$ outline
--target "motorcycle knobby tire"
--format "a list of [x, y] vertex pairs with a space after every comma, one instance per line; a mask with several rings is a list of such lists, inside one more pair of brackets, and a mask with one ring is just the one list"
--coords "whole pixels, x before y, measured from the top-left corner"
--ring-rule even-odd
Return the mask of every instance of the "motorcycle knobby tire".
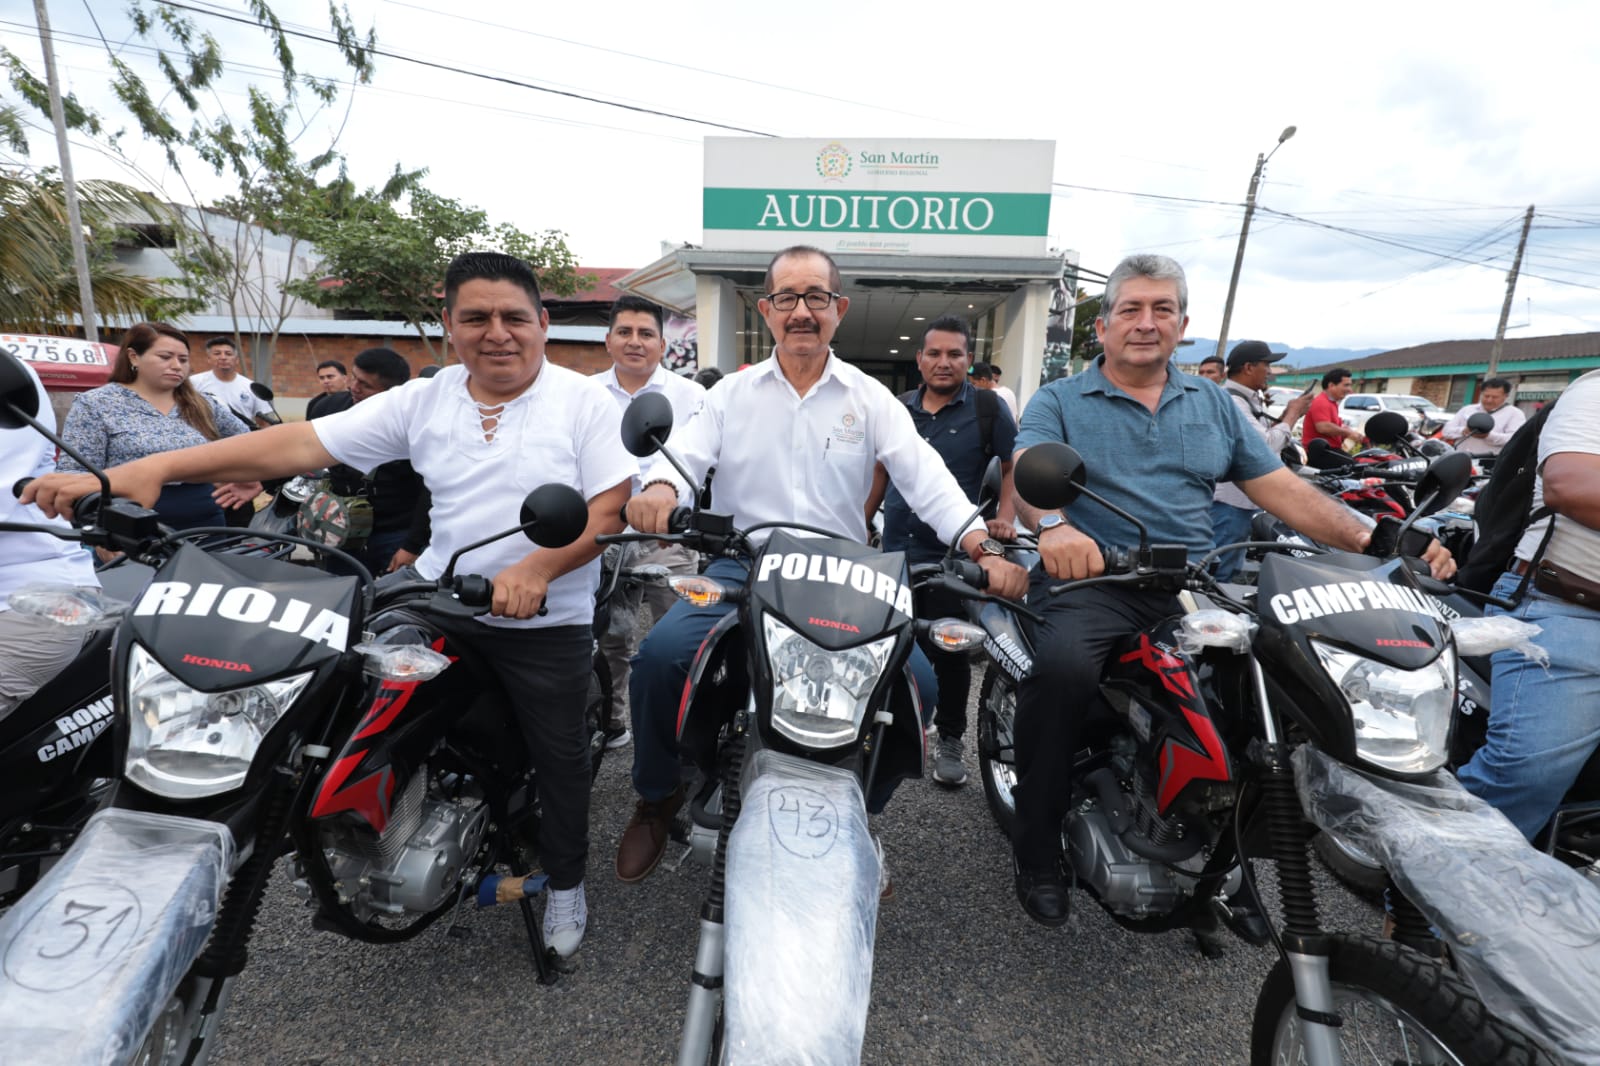
[[[1331, 978], [1336, 995], [1341, 991], [1368, 991], [1430, 1036], [1464, 1066], [1558, 1066], [1558, 1061], [1523, 1032], [1492, 1016], [1470, 985], [1432, 960], [1393, 941], [1365, 935], [1338, 934], [1331, 937]], [[1296, 1011], [1292, 977], [1287, 963], [1281, 956], [1267, 976], [1259, 995], [1251, 1028], [1251, 1066], [1268, 1066], [1283, 1060], [1277, 1046], [1280, 1027]]]

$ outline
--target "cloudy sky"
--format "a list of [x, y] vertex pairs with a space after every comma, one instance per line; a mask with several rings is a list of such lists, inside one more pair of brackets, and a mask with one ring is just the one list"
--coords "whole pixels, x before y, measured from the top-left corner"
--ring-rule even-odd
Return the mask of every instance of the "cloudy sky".
[[[1290, 123], [1299, 128], [1266, 167], [1230, 334], [1304, 346], [1384, 347], [1493, 334], [1524, 209], [1538, 206], [1508, 335], [1527, 336], [1600, 330], [1600, 168], [1593, 144], [1596, 10], [1585, 2], [1264, 4], [878, 4], [816, 0], [803, 5], [609, 3], [516, 5], [474, 0], [349, 0], [357, 25], [375, 27], [382, 50], [449, 69], [380, 57], [374, 85], [355, 89], [334, 113], [318, 117], [302, 143], [320, 148], [335, 124], [355, 178], [374, 183], [395, 166], [429, 168], [429, 186], [528, 230], [562, 229], [586, 266], [640, 266], [659, 256], [662, 242], [700, 242], [701, 137], [729, 132], [703, 122], [780, 136], [1037, 138], [1056, 141], [1051, 243], [1103, 273], [1128, 251], [1163, 251], [1184, 263], [1191, 281], [1191, 336], [1216, 336], [1252, 166]], [[68, 87], [116, 115], [105, 88], [105, 48], [154, 75], [120, 0], [49, 0]], [[208, 109], [242, 109], [246, 83], [273, 83], [264, 34], [199, 10], [243, 12], [243, 0], [187, 0], [198, 24], [218, 37], [234, 72]], [[0, 42], [35, 64], [40, 53], [27, 0], [0, 0]], [[315, 0], [275, 0], [285, 24], [325, 36], [325, 8]], [[157, 151], [124, 142], [149, 182], [182, 192]], [[73, 158], [81, 176], [129, 176], [81, 140]], [[333, 50], [303, 39], [295, 43], [304, 69], [338, 74]], [[662, 117], [507, 84], [494, 76], [681, 117]], [[54, 162], [54, 142], [34, 133], [32, 163]]]

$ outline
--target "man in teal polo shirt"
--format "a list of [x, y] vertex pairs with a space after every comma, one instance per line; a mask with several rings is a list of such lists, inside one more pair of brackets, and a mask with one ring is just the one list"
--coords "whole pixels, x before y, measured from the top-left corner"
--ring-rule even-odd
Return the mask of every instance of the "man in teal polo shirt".
[[[1290, 472], [1222, 390], [1176, 369], [1169, 361], [1187, 326], [1187, 284], [1180, 264], [1161, 255], [1129, 256], [1111, 273], [1095, 329], [1105, 354], [1077, 375], [1048, 384], [1032, 397], [1019, 426], [1016, 459], [1031, 445], [1065, 440], [1082, 455], [1094, 490], [1147, 523], [1153, 543], [1184, 544], [1195, 558], [1211, 549], [1210, 505], [1216, 482], [1233, 481], [1257, 505], [1319, 541], [1348, 551], [1361, 551], [1370, 537], [1360, 518]], [[1050, 584], [1099, 575], [1105, 568], [1100, 546], [1135, 546], [1139, 535], [1132, 525], [1086, 500], [1061, 511], [1043, 511], [1017, 500], [1020, 520], [1039, 533], [1041, 562], [1031, 575], [1029, 603], [1046, 617], [1037, 628], [1034, 670], [1020, 686], [1015, 728], [1017, 762], [1015, 863], [1017, 898], [1027, 913], [1042, 924], [1059, 926], [1067, 920], [1069, 902], [1061, 868], [1060, 831], [1071, 792], [1070, 776], [1079, 723], [1092, 709], [1106, 657], [1120, 639], [1180, 610], [1174, 595], [1115, 586], [1094, 586], [1052, 598], [1046, 594]], [[1425, 556], [1437, 577], [1455, 572], [1448, 554], [1435, 543]]]

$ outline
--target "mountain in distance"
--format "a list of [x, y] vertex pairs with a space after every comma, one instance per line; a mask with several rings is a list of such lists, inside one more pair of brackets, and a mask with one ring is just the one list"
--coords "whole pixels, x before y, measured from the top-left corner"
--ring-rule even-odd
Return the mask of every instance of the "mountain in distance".
[[[1275, 366], [1286, 368], [1292, 367], [1299, 368], [1319, 367], [1351, 362], [1394, 349], [1386, 347], [1372, 347], [1355, 349], [1312, 347], [1297, 348], [1268, 340], [1270, 350], [1288, 352], [1287, 357]], [[1180, 363], [1197, 362], [1216, 349], [1216, 340], [1211, 338], [1189, 338], [1193, 344], [1186, 343], [1177, 356]], [[1238, 342], [1230, 339], [1229, 350]]]

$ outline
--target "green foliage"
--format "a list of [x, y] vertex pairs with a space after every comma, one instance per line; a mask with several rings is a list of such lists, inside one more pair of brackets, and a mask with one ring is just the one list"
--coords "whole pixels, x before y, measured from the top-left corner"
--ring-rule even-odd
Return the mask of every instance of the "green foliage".
[[427, 328], [441, 323], [443, 277], [449, 260], [465, 251], [492, 250], [518, 256], [533, 265], [545, 293], [566, 296], [592, 285], [595, 277], [579, 273], [577, 260], [566, 244], [563, 232], [552, 230], [529, 235], [506, 223], [491, 225], [485, 211], [433, 193], [411, 181], [407, 209], [401, 210], [393, 199], [369, 193], [353, 198], [341, 215], [304, 220], [306, 235], [321, 255], [321, 271], [333, 280], [326, 286], [314, 277], [290, 283], [289, 292], [320, 307], [364, 312], [373, 316], [399, 319], [413, 327], [439, 363], [443, 361], [444, 350]]
[[[62, 182], [54, 171], [47, 171], [31, 178], [0, 172], [0, 329], [23, 332], [65, 333], [79, 320], [80, 302]], [[81, 213], [87, 233], [91, 289], [100, 315], [128, 319], [161, 319], [188, 312], [194, 303], [164, 281], [132, 274], [116, 263], [115, 248], [132, 242], [132, 234], [123, 224], [131, 220], [159, 226], [173, 223], [169, 210], [151, 196], [117, 182], [89, 181], [80, 183]]]
[[1072, 346], [1072, 368], [1074, 372], [1099, 356], [1103, 350], [1097, 338], [1093, 322], [1100, 312], [1102, 297], [1098, 296], [1088, 298], [1086, 290], [1080, 289], [1076, 292], [1078, 304], [1075, 313]]

